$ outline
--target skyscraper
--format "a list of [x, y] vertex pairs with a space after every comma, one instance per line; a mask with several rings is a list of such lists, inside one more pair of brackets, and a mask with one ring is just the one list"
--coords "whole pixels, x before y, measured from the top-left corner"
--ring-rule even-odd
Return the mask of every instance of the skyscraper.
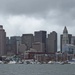
[[13, 54], [18, 54], [18, 46], [21, 42], [21, 37], [19, 36], [14, 36], [10, 37], [10, 39], [11, 51]]
[[36, 31], [34, 34], [34, 42], [39, 42], [44, 44], [45, 48], [44, 50], [45, 50], [44, 52], [46, 52], [46, 36], [46, 31]]
[[60, 37], [60, 48], [62, 53], [62, 47], [67, 44], [71, 44], [71, 40], [72, 36], [71, 34], [68, 34], [68, 31], [65, 25], [65, 29], [64, 27], [63, 33]]
[[10, 51], [11, 53], [11, 47], [9, 37], [6, 37], [6, 48], [7, 56]]
[[34, 40], [33, 34], [23, 34], [22, 37], [22, 44], [24, 44], [28, 47], [26, 48], [29, 49], [32, 47], [32, 44]]
[[6, 34], [5, 30], [4, 30], [2, 25], [0, 25], [0, 56], [5, 55], [6, 55]]
[[49, 35], [48, 33], [47, 45], [48, 49], [47, 47], [47, 52], [53, 53], [57, 52], [57, 33], [55, 31], [51, 32]]

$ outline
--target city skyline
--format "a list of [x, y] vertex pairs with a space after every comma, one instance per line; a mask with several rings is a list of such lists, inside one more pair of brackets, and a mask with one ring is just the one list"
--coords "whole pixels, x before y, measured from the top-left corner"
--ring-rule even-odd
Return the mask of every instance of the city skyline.
[[[75, 35], [74, 31], [75, 23], [75, 16], [74, 18], [75, 14], [74, 16], [75, 8], [74, 10], [75, 6], [75, 1], [73, 0], [65, 0], [67, 1], [63, 0], [64, 1], [60, 0], [61, 1], [57, 0], [58, 1], [54, 0], [40, 0], [42, 1], [34, 0], [10, 0], [12, 1], [8, 0], [7, 1], [3, 0], [0, 0], [0, 24], [3, 25], [4, 29], [6, 30], [7, 36], [20, 35], [23, 33], [34, 33], [34, 31], [42, 30], [46, 30], [48, 33], [48, 34], [52, 31], [56, 31], [58, 34], [59, 35], [62, 33], [64, 26], [67, 26], [68, 29], [70, 34], [73, 33], [71, 34]], [[18, 32], [17, 30], [18, 28]]]
[[[55, 31], [50, 32], [50, 34], [47, 34], [46, 35], [47, 31], [35, 31], [34, 34], [22, 34], [22, 36], [16, 36], [18, 35], [14, 36], [11, 36], [9, 40], [9, 37], [6, 37], [6, 35], [5, 28], [4, 30], [2, 25], [0, 25], [1, 35], [1, 41], [0, 39], [1, 43], [1, 49], [2, 47], [3, 46], [5, 45], [3, 45], [2, 44], [3, 42], [5, 44], [6, 42], [7, 50], [5, 51], [12, 52], [13, 50], [13, 53], [18, 54], [16, 53], [20, 53], [19, 52], [22, 48], [23, 46], [24, 48], [23, 52], [25, 50], [30, 50], [31, 51], [35, 49], [35, 50], [39, 51], [39, 50], [43, 52], [51, 52], [55, 53], [55, 52], [59, 51], [63, 52], [61, 51], [66, 48], [67, 44], [70, 48], [71, 45], [75, 45], [75, 36], [71, 34], [68, 33], [68, 30], [66, 26], [64, 27], [63, 32], [60, 36], [60, 44], [59, 42], [60, 46], [61, 47], [56, 47], [58, 46], [57, 37], [57, 32]], [[5, 42], [3, 41], [6, 40]], [[6, 48], [4, 47], [2, 48]], [[12, 48], [12, 51], [11, 50]]]
[[[62, 33], [60, 35], [56, 31], [51, 31], [51, 32], [49, 32], [49, 35], [51, 32], [56, 32], [57, 33], [57, 51], [61, 51], [60, 45], [61, 46], [61, 43], [60, 43], [61, 42], [60, 39], [61, 39], [61, 36], [60, 35], [62, 35], [63, 32], [63, 30]], [[32, 34], [33, 36], [35, 36], [35, 32], [39, 32], [39, 31], [45, 31], [45, 30], [37, 30], [37, 31], [34, 31], [34, 33], [22, 33], [21, 35], [12, 35], [12, 36], [5, 36], [11, 38], [11, 37], [22, 37], [23, 34], [27, 35]], [[46, 34], [46, 38], [48, 38], [48, 33]], [[75, 36], [75, 35], [74, 35], [72, 33], [70, 35]], [[69, 34], [69, 29], [67, 29], [68, 30], [68, 34]], [[63, 26], [67, 28], [66, 26]], [[63, 28], [64, 31], [64, 28]], [[5, 30], [6, 31], [6, 29]], [[46, 32], [48, 32], [46, 31]], [[3, 25], [2, 25], [3, 26]], [[3, 28], [4, 28], [4, 27]], [[7, 34], [7, 33], [6, 33]]]

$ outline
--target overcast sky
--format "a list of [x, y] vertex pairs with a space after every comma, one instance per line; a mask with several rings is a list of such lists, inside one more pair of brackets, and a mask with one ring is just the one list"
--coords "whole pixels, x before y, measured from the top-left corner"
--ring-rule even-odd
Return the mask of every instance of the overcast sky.
[[0, 0], [0, 24], [3, 25], [4, 28], [7, 34], [7, 36], [20, 35], [24, 34], [25, 33], [34, 33], [34, 31], [41, 30], [46, 30], [48, 34], [49, 33], [52, 31], [56, 31], [58, 34], [59, 37], [61, 33], [62, 35], [62, 32], [64, 28], [64, 26], [67, 26], [68, 32], [71, 34], [75, 35], [75, 0]]

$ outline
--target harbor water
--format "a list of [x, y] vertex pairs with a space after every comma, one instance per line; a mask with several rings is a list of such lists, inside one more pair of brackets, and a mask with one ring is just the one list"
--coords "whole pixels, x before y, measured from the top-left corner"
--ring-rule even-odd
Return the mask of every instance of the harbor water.
[[73, 64], [67, 64], [63, 65], [57, 64], [0, 64], [0, 75], [75, 75], [75, 65]]

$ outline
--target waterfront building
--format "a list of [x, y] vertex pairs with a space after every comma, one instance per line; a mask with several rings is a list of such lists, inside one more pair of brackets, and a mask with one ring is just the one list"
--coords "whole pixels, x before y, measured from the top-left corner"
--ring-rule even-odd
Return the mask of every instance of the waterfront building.
[[4, 30], [2, 25], [0, 25], [0, 56], [6, 55], [6, 34], [5, 30]]
[[75, 54], [75, 46], [71, 44], [68, 44], [64, 45], [62, 49], [62, 53], [74, 54]]
[[23, 34], [22, 37], [22, 44], [25, 44], [27, 46], [27, 50], [30, 50], [28, 49], [32, 48], [32, 44], [34, 41], [34, 39], [33, 34]]
[[63, 31], [63, 33], [64, 34], [60, 35], [60, 48], [62, 53], [63, 51], [62, 50], [63, 46], [67, 44], [71, 44], [71, 42], [72, 34], [68, 34], [68, 29], [67, 31], [66, 25]]
[[44, 44], [45, 45], [45, 49], [43, 51], [45, 50], [46, 53], [46, 31], [37, 31], [35, 32], [34, 33], [34, 42], [39, 42]]
[[57, 52], [57, 33], [55, 31], [51, 32], [49, 35], [48, 33], [47, 45], [47, 52], [53, 53]]

